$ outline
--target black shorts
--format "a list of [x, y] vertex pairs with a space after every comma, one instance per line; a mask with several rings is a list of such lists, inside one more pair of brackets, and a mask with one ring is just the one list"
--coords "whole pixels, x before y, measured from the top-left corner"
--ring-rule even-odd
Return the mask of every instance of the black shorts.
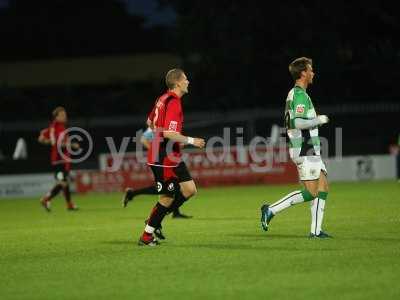
[[57, 165], [53, 165], [53, 170], [55, 179], [58, 181], [68, 181], [69, 179], [69, 171], [64, 164], [55, 164]]
[[154, 176], [155, 182], [167, 182], [165, 181], [176, 179], [178, 183], [182, 182], [189, 181], [193, 180], [185, 163], [181, 162], [175, 167], [150, 166]]

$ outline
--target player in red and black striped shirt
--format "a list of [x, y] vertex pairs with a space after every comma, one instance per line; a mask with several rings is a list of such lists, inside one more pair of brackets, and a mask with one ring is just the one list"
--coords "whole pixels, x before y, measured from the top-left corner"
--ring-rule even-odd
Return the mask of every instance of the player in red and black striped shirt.
[[50, 159], [56, 181], [56, 183], [52, 189], [41, 199], [41, 205], [48, 211], [50, 211], [50, 207], [51, 199], [54, 198], [62, 189], [68, 210], [77, 210], [76, 205], [72, 202], [71, 197], [69, 183], [69, 173], [71, 168], [70, 155], [67, 145], [73, 148], [79, 148], [79, 144], [75, 143], [70, 143], [68, 135], [65, 131], [66, 129], [67, 115], [66, 110], [62, 107], [57, 107], [53, 112], [53, 121], [48, 128], [42, 130], [38, 139], [40, 143], [51, 146]]
[[[139, 189], [135, 189], [129, 186], [125, 191], [123, 199], [123, 207], [127, 206], [128, 202], [133, 200], [135, 196], [140, 195], [153, 194], [157, 194], [157, 188], [153, 185], [151, 186]], [[146, 150], [150, 149], [151, 141], [153, 140], [154, 136], [152, 129], [149, 126], [144, 132], [140, 138], [140, 142]], [[189, 219], [193, 217], [182, 213], [179, 208], [175, 208], [171, 213], [173, 218]], [[156, 228], [155, 234], [157, 237], [166, 238], [162, 234], [162, 232], [160, 237], [161, 227], [158, 231]]]
[[149, 217], [143, 233], [139, 241], [139, 245], [146, 245], [153, 246], [159, 244], [153, 236], [154, 231], [161, 226], [161, 222], [167, 213], [179, 207], [186, 201], [196, 193], [196, 186], [185, 164], [181, 159], [181, 148], [186, 144], [190, 144], [196, 147], [203, 148], [206, 142], [200, 138], [187, 137], [182, 134], [183, 124], [183, 113], [181, 101], [181, 97], [187, 93], [189, 82], [184, 72], [180, 69], [172, 69], [166, 75], [166, 84], [169, 90], [158, 98], [153, 109], [148, 118], [148, 125], [153, 129], [154, 137], [151, 143], [148, 153], [148, 163], [153, 173], [155, 181], [155, 191], [160, 195], [158, 203], [154, 207]]

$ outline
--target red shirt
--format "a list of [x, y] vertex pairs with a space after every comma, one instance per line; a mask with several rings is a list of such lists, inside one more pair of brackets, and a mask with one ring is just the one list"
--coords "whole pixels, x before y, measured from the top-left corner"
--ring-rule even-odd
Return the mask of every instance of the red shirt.
[[51, 143], [51, 152], [50, 156], [52, 165], [65, 164], [65, 167], [68, 171], [70, 168], [70, 154], [66, 147], [61, 147], [61, 145], [67, 143], [69, 138], [65, 132], [66, 128], [64, 123], [53, 121], [50, 125], [46, 133], [46, 128], [44, 131], [44, 135], [50, 139]]
[[151, 143], [148, 153], [148, 164], [169, 167], [177, 166], [181, 160], [181, 145], [177, 142], [173, 142], [168, 139], [164, 138], [163, 131], [173, 131], [178, 133], [182, 133], [183, 121], [183, 115], [180, 97], [169, 90], [158, 98], [148, 118], [153, 128], [154, 138]]

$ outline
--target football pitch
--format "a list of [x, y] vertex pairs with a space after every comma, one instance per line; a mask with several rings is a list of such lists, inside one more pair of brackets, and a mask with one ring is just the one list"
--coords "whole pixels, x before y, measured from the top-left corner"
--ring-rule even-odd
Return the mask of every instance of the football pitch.
[[392, 182], [332, 183], [325, 213], [324, 230], [333, 235], [334, 239], [316, 240], [307, 238], [310, 225], [310, 209], [308, 204], [297, 205], [275, 217], [267, 234], [261, 230], [259, 209], [264, 200], [271, 202], [298, 188], [298, 185], [232, 187], [200, 189], [196, 197], [183, 206], [182, 212], [195, 216], [189, 220], [177, 220], [167, 216], [164, 222], [164, 232], [167, 238], [159, 247], [139, 247], [136, 242], [143, 229], [143, 223], [155, 201], [155, 197], [139, 197], [125, 209], [120, 204], [121, 194], [91, 194], [73, 197], [82, 210], [75, 212], [66, 212], [61, 196], [54, 199], [52, 213], [46, 213], [39, 205], [38, 199], [0, 200], [0, 299], [221, 299], [400, 299], [400, 183]]

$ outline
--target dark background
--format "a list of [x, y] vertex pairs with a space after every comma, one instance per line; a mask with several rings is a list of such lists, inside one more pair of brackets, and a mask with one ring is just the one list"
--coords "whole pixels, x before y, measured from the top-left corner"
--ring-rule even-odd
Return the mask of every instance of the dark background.
[[[295, 58], [301, 56], [311, 57], [314, 61], [315, 81], [309, 92], [318, 111], [331, 117], [331, 125], [322, 131], [329, 139], [334, 138], [334, 127], [343, 127], [343, 154], [360, 154], [387, 153], [389, 145], [395, 142], [399, 131], [397, 119], [400, 111], [397, 87], [400, 80], [400, 21], [394, 2], [334, 1], [216, 1], [151, 0], [101, 1], [97, 0], [7, 1], [1, 0], [0, 5], [0, 63], [31, 62], [90, 57], [137, 55], [145, 53], [168, 53], [178, 56], [191, 82], [190, 93], [184, 100], [188, 134], [204, 136], [222, 135], [222, 126], [245, 126], [245, 139], [249, 141], [254, 134], [267, 135], [272, 124], [282, 124], [284, 104], [287, 93], [293, 84], [286, 67]], [[35, 142], [40, 126], [45, 126], [54, 107], [61, 104], [66, 107], [73, 122], [76, 118], [98, 138], [110, 135], [118, 138], [131, 134], [143, 127], [146, 116], [154, 100], [164, 89], [163, 77], [129, 82], [112, 82], [106, 84], [21, 87], [0, 86], [0, 149], [6, 160], [12, 153], [17, 137], [27, 138], [32, 157], [46, 157], [46, 151]], [[134, 121], [126, 126], [114, 124], [109, 126], [93, 125], [92, 117], [114, 118], [130, 115]], [[202, 113], [216, 124], [210, 127], [192, 126]], [[92, 167], [98, 153], [105, 150], [104, 142], [95, 143], [95, 152], [92, 156]], [[244, 117], [224, 120], [227, 113]], [[38, 126], [14, 126], [25, 122]]]

